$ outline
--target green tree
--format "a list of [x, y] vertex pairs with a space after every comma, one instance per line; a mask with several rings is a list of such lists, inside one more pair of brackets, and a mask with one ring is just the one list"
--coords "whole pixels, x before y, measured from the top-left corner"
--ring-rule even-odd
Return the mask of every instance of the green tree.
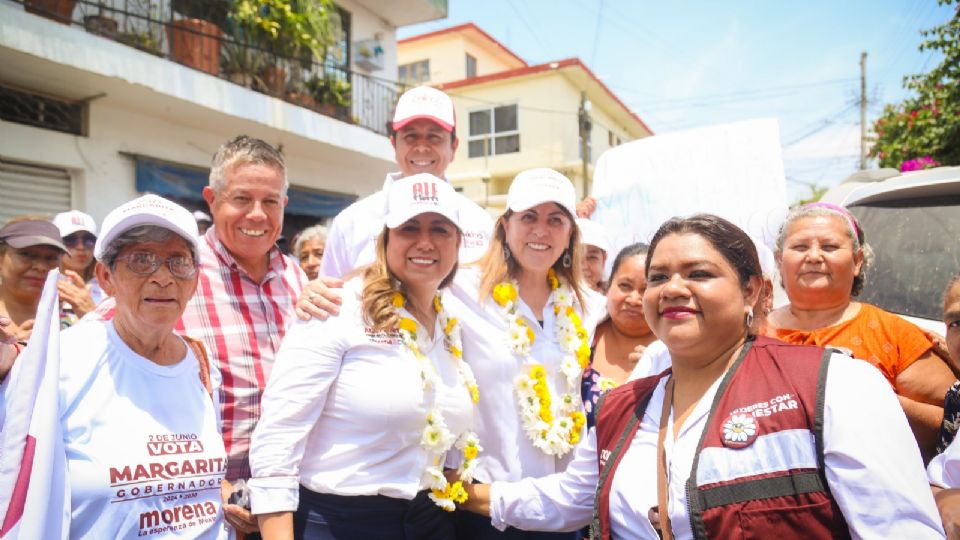
[[936, 50], [943, 54], [943, 60], [928, 73], [910, 76], [905, 79], [905, 87], [915, 93], [899, 104], [887, 104], [882, 115], [874, 124], [877, 140], [871, 150], [871, 155], [879, 158], [880, 166], [900, 168], [907, 161], [929, 158], [942, 165], [960, 165], [960, 7], [957, 0], [939, 0], [939, 4], [954, 6], [954, 14], [948, 22], [921, 32], [924, 39], [919, 50]]

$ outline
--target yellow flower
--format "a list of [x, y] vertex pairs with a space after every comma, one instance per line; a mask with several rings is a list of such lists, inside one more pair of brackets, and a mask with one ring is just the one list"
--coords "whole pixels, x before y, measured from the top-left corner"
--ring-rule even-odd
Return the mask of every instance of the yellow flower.
[[504, 306], [509, 302], [515, 301], [517, 297], [517, 291], [513, 284], [508, 282], [498, 283], [494, 288], [492, 294], [494, 299], [499, 305]]
[[473, 403], [479, 403], [480, 397], [478, 386], [472, 384], [469, 388], [470, 393]]
[[392, 303], [395, 308], [402, 308], [405, 304], [405, 299], [402, 293], [398, 292], [394, 292], [392, 299]]
[[555, 270], [551, 267], [548, 271], [548, 281], [552, 289], [556, 289], [559, 288], [559, 281], [556, 274]]
[[570, 434], [569, 441], [572, 445], [576, 445], [580, 440], [580, 435], [578, 430], [573, 430]]
[[434, 297], [433, 302], [434, 307], [435, 311], [439, 313], [440, 312], [442, 311], [442, 304], [439, 295], [438, 295]]
[[530, 377], [534, 379], [544, 379], [546, 375], [546, 371], [543, 365], [539, 364], [533, 364], [530, 369]]
[[535, 336], [534, 332], [530, 326], [526, 324], [526, 331], [528, 339], [531, 344], [535, 341]]
[[456, 318], [449, 318], [443, 332], [447, 335], [450, 335], [458, 322]]
[[413, 319], [406, 317], [400, 319], [399, 324], [399, 329], [408, 331], [412, 333], [415, 333], [417, 329], [417, 323]]
[[576, 411], [572, 413], [571, 412], [570, 416], [573, 422], [575, 428], [579, 429], [581, 427], [586, 423], [586, 418], [584, 413], [580, 411]]
[[552, 413], [549, 408], [549, 406], [545, 406], [541, 403], [540, 413], [540, 417], [543, 421], [547, 423], [551, 423], [553, 418], [552, 417]]
[[476, 459], [478, 452], [477, 447], [471, 445], [464, 448], [464, 455], [465, 459], [470, 460]]
[[449, 497], [450, 499], [459, 504], [465, 503], [468, 499], [468, 495], [463, 487], [462, 482], [458, 480], [453, 485], [448, 487]]
[[450, 352], [455, 358], [460, 359], [462, 358], [462, 352], [459, 348], [452, 346], [450, 348]]

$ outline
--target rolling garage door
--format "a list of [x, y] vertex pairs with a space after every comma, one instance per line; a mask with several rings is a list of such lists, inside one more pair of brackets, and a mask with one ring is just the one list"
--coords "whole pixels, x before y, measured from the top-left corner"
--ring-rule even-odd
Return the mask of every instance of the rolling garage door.
[[57, 213], [71, 209], [71, 181], [69, 173], [63, 169], [33, 165], [0, 159], [0, 226], [12, 217], [27, 214], [41, 215], [50, 218]]

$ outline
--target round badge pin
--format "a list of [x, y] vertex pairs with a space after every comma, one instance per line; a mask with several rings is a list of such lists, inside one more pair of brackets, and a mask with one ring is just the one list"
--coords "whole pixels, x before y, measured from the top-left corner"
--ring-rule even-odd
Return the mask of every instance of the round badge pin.
[[742, 448], [750, 445], [756, 440], [758, 429], [756, 421], [752, 416], [741, 414], [733, 414], [722, 424], [722, 442], [724, 446], [731, 448]]

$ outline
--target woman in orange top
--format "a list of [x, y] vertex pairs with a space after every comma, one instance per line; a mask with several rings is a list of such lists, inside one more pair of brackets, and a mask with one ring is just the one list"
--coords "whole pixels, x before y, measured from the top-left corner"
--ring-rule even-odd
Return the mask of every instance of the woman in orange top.
[[943, 415], [944, 396], [955, 379], [949, 368], [931, 349], [932, 345], [919, 328], [899, 317], [869, 304], [852, 301], [862, 289], [867, 265], [864, 236], [854, 216], [841, 207], [824, 203], [814, 203], [795, 210], [787, 218], [778, 237], [776, 256], [781, 276], [790, 304], [775, 310], [768, 317], [765, 334], [795, 344], [813, 344], [844, 349], [857, 358], [870, 362], [882, 372], [896, 392], [925, 459], [932, 457]]

